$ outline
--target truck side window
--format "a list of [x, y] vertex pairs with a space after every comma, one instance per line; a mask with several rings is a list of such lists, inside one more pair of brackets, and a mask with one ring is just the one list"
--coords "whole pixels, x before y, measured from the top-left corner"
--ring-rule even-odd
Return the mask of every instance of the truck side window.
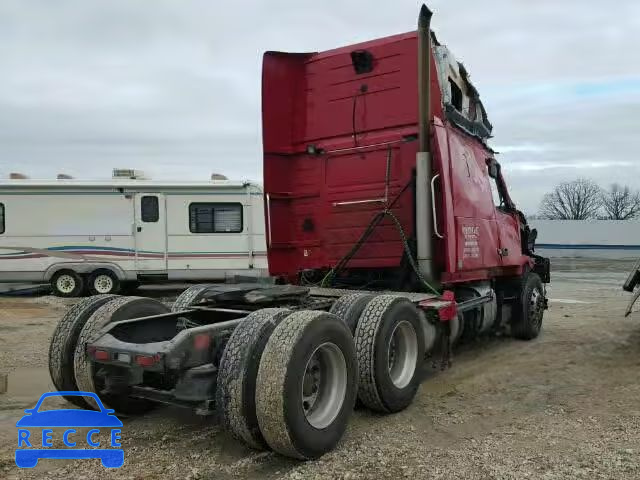
[[5, 231], [5, 209], [4, 204], [0, 203], [0, 234], [3, 234]]
[[158, 197], [154, 196], [143, 196], [141, 200], [141, 218], [142, 222], [152, 223], [159, 221], [159, 206]]
[[497, 184], [498, 166], [496, 160], [488, 159], [487, 164], [489, 180], [493, 200], [495, 207], [501, 207], [503, 202], [498, 189]]
[[189, 207], [189, 225], [191, 233], [240, 233], [243, 229], [242, 204], [238, 203], [192, 203]]
[[489, 177], [493, 201], [495, 206], [497, 207], [501, 207], [502, 205], [501, 199], [499, 193], [496, 182], [496, 180], [490, 177], [490, 179]]

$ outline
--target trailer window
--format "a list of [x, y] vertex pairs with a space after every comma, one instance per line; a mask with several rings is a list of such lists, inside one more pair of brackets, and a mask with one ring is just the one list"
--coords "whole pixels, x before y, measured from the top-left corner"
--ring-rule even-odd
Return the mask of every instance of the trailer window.
[[4, 213], [5, 211], [4, 204], [0, 203], [0, 234], [3, 234], [5, 231], [5, 217]]
[[141, 221], [149, 223], [158, 222], [159, 218], [159, 206], [158, 197], [154, 196], [143, 196], [141, 200]]
[[193, 233], [238, 233], [242, 232], [243, 225], [242, 210], [242, 204], [238, 203], [194, 203], [189, 206], [189, 215], [190, 231]]

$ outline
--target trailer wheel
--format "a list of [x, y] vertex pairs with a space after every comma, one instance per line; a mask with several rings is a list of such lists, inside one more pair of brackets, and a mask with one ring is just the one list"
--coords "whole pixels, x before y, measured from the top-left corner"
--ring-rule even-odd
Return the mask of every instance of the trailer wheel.
[[61, 297], [76, 297], [81, 296], [85, 287], [84, 278], [72, 270], [60, 270], [53, 275], [50, 281], [51, 288], [54, 294], [55, 295]]
[[518, 339], [525, 340], [530, 340], [536, 338], [541, 330], [545, 303], [544, 292], [543, 286], [540, 277], [535, 273], [529, 272], [523, 277], [519, 294], [519, 298], [514, 305], [511, 323], [511, 331], [513, 336]]
[[391, 295], [381, 295], [374, 298], [364, 310], [356, 330], [355, 341], [359, 370], [359, 384], [358, 397], [364, 405], [375, 411], [388, 413], [401, 411], [412, 402], [420, 383], [419, 368], [424, 357], [424, 337], [419, 312], [412, 302], [403, 297]]
[[342, 319], [347, 325], [354, 335], [358, 321], [362, 312], [368, 304], [374, 297], [374, 295], [368, 294], [359, 294], [351, 294], [340, 297], [331, 307], [330, 312]]
[[[122, 320], [159, 314], [168, 313], [169, 309], [162, 303], [153, 299], [138, 297], [119, 297], [97, 309], [86, 322], [79, 335], [74, 354], [74, 364], [75, 378], [78, 390], [97, 393], [103, 403], [123, 414], [137, 414], [146, 412], [154, 407], [155, 403], [147, 400], [130, 397], [126, 394], [102, 394], [103, 383], [102, 379], [95, 375], [94, 366], [86, 352], [87, 345], [96, 338], [100, 331], [109, 323]], [[96, 410], [97, 406], [93, 399], [87, 398], [87, 402]]]
[[91, 273], [88, 278], [88, 289], [91, 295], [110, 294], [117, 294], [120, 290], [120, 282], [116, 275], [111, 271], [107, 269], [100, 269]]
[[243, 441], [253, 449], [266, 449], [267, 445], [260, 431], [256, 411], [256, 381], [261, 357], [268, 340], [276, 327], [291, 311], [286, 309], [269, 308], [253, 312], [237, 326], [227, 343], [220, 363], [217, 380], [215, 404], [219, 413], [221, 424], [237, 439]]
[[310, 459], [317, 458], [334, 448], [344, 434], [355, 403], [357, 388], [357, 365], [352, 335], [345, 323], [334, 315], [320, 311], [300, 311], [289, 315], [276, 328], [268, 341], [261, 360], [256, 385], [256, 410], [260, 429], [268, 445], [275, 451], [283, 455], [300, 459]]
[[203, 295], [211, 284], [197, 284], [190, 287], [181, 293], [176, 299], [171, 309], [172, 312], [177, 312], [188, 309], [192, 305], [200, 300]]
[[[77, 339], [86, 322], [95, 311], [106, 303], [118, 297], [112, 295], [101, 295], [83, 299], [74, 305], [65, 313], [56, 326], [50, 343], [48, 355], [48, 364], [51, 379], [57, 391], [77, 391], [78, 389], [75, 379], [74, 370], [74, 356]], [[66, 396], [66, 400], [82, 408], [89, 408], [89, 404], [81, 396]]]

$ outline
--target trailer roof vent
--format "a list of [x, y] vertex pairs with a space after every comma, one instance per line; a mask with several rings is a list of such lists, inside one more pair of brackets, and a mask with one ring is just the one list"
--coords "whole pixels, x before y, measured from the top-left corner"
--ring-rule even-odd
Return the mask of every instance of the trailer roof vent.
[[73, 179], [73, 176], [72, 176], [68, 174], [61, 173], [59, 174], [58, 174], [56, 178], [59, 180], [68, 180]]
[[145, 173], [139, 170], [129, 169], [122, 169], [114, 168], [112, 174], [112, 178], [117, 179], [146, 179]]
[[211, 180], [214, 181], [228, 180], [228, 177], [222, 174], [216, 173], [212, 173], [211, 176]]
[[361, 74], [370, 73], [373, 69], [373, 62], [374, 58], [370, 51], [364, 50], [355, 50], [351, 52], [351, 56], [352, 64], [356, 73], [357, 74]]
[[22, 179], [28, 179], [30, 178], [26, 175], [21, 173], [15, 172], [13, 172], [9, 174], [9, 179], [17, 180]]

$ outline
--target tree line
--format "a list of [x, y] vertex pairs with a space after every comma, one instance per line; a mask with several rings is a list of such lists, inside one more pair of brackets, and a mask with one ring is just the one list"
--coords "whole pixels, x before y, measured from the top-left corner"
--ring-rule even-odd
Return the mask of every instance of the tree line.
[[565, 220], [585, 220], [592, 219], [615, 220], [631, 220], [640, 216], [640, 192], [633, 190], [627, 186], [614, 183], [607, 189], [602, 188], [592, 180], [583, 177], [573, 181], [560, 183], [550, 192], [543, 197], [537, 217], [542, 219]]

